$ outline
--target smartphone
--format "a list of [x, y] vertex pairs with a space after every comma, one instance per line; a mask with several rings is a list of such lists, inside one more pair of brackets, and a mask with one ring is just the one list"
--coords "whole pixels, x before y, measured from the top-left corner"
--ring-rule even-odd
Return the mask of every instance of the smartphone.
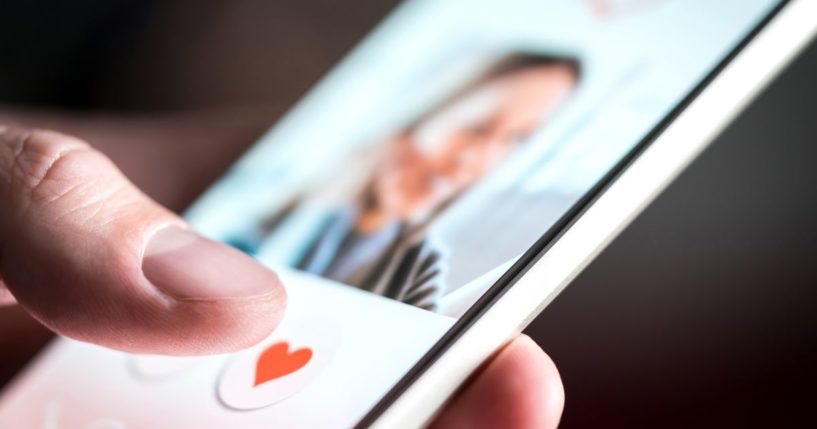
[[129, 354], [67, 339], [57, 339], [8, 386], [0, 397], [0, 428], [36, 428], [371, 427], [420, 427], [427, 423], [475, 369], [526, 325], [721, 131], [811, 38], [817, 27], [817, 2], [806, 0], [513, 0], [410, 0], [403, 3], [185, 213], [188, 221], [206, 235], [241, 249], [280, 273], [290, 299], [283, 323], [260, 344], [235, 354], [186, 358]]

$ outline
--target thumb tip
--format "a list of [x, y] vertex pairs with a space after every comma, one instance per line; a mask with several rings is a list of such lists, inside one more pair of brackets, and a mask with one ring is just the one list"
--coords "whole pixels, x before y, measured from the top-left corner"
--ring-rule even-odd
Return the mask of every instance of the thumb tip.
[[[148, 241], [142, 263], [142, 270], [145, 277], [156, 289], [175, 303], [172, 319], [174, 328], [166, 332], [176, 331], [172, 338], [154, 342], [157, 353], [178, 355], [193, 355], [236, 351], [254, 345], [272, 333], [283, 317], [287, 299], [286, 291], [277, 275], [247, 255], [231, 247], [208, 239], [185, 227], [170, 226], [157, 231]], [[178, 331], [187, 333], [178, 336]]]
[[206, 238], [189, 229], [178, 226], [170, 226], [157, 231], [150, 239], [146, 247], [142, 263], [142, 269], [145, 276], [157, 289], [176, 299], [186, 300], [235, 299], [261, 297], [268, 295], [280, 295], [280, 299], [285, 299], [285, 293], [279, 278], [276, 274], [245, 254], [233, 248]]

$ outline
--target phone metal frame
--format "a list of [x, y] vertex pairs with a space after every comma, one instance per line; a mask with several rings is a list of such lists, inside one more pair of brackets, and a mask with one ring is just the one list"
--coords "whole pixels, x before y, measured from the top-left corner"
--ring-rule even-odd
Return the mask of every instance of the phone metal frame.
[[526, 326], [654, 199], [717, 137], [817, 34], [817, 0], [790, 0], [781, 2], [707, 77], [606, 176], [527, 251], [518, 262], [493, 285], [359, 423], [357, 427], [400, 428], [422, 427], [427, 424], [464, 382], [498, 350]]

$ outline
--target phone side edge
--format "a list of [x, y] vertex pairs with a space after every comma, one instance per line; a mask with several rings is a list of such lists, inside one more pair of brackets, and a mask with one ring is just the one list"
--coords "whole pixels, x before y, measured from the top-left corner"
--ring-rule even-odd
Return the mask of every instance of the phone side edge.
[[766, 25], [680, 114], [563, 233], [548, 251], [464, 333], [425, 370], [414, 383], [373, 421], [371, 427], [421, 427], [429, 422], [446, 402], [479, 366], [534, 318], [720, 134], [817, 34], [817, 3], [809, 0], [794, 0], [788, 4]]

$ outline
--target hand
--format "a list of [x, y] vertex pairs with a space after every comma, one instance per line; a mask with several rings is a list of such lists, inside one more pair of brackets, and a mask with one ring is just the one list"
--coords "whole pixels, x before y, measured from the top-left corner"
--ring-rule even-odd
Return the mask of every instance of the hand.
[[[283, 315], [286, 297], [276, 276], [250, 258], [233, 249], [197, 235], [179, 217], [157, 204], [133, 186], [109, 159], [80, 140], [53, 132], [0, 129], [0, 238], [0, 304], [18, 303], [40, 322], [59, 334], [127, 351], [183, 355], [235, 351], [258, 342], [273, 330]], [[556, 427], [561, 413], [563, 396], [560, 379], [553, 363], [528, 337], [519, 337], [496, 355], [438, 417], [434, 427]]]

